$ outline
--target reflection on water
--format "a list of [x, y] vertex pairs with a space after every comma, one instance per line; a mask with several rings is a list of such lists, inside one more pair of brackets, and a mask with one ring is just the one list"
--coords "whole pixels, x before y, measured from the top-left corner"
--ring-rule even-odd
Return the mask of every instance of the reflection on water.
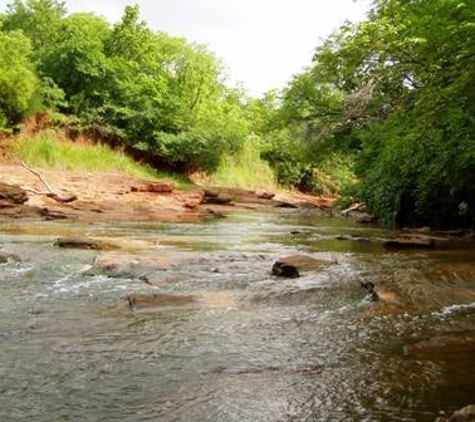
[[[475, 288], [475, 248], [470, 244], [443, 243], [443, 247], [428, 251], [386, 252], [378, 241], [388, 235], [384, 230], [351, 225], [347, 220], [327, 220], [308, 214], [289, 212], [276, 215], [240, 215], [220, 221], [197, 224], [148, 224], [90, 225], [50, 223], [3, 225], [0, 238], [4, 250], [22, 257], [20, 263], [12, 261], [0, 266], [0, 421], [345, 421], [433, 421], [440, 411], [449, 412], [475, 401]], [[150, 241], [150, 248], [102, 255], [94, 251], [61, 250], [53, 246], [56, 235], [75, 234]], [[332, 263], [318, 271], [303, 273], [299, 279], [276, 279], [269, 275], [273, 263], [278, 257], [301, 252]], [[180, 303], [134, 311], [128, 308], [125, 297], [130, 294], [146, 295], [159, 292], [190, 295], [197, 299], [183, 307]], [[383, 299], [380, 303], [368, 303], [359, 282], [372, 281]], [[96, 268], [99, 262], [107, 262], [107, 272]], [[144, 283], [143, 273], [153, 285]]]

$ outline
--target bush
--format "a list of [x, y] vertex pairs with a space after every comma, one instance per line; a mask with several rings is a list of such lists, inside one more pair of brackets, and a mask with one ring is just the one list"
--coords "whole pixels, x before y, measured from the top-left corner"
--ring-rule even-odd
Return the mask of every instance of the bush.
[[454, 225], [475, 225], [475, 152], [473, 135], [475, 128], [470, 116], [461, 116], [462, 121], [454, 122], [452, 113], [438, 113], [438, 122], [426, 127], [419, 112], [412, 113], [400, 113], [364, 132], [364, 147], [357, 166], [358, 173], [363, 177], [363, 198], [368, 204], [373, 212], [384, 222], [401, 225], [429, 225], [433, 226]]
[[172, 165], [176, 170], [189, 173], [200, 170], [210, 173], [217, 169], [223, 154], [228, 149], [227, 140], [215, 133], [197, 129], [177, 134], [173, 134], [162, 132], [156, 133], [153, 145], [143, 144], [136, 145], [141, 149], [148, 151], [158, 156], [166, 162]]
[[298, 140], [294, 140], [288, 130], [281, 130], [270, 134], [269, 139], [262, 147], [261, 157], [266, 160], [274, 171], [278, 183], [284, 186], [303, 187], [304, 189], [308, 182], [308, 178], [310, 170], [308, 161], [305, 158], [305, 153], [304, 148]]

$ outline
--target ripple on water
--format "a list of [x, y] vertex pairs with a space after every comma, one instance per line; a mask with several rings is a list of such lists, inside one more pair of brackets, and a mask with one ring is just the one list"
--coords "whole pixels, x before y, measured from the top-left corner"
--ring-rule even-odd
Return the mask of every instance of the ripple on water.
[[[356, 245], [350, 240], [334, 244], [333, 235], [382, 236], [382, 231], [349, 226], [347, 220], [323, 220], [307, 215], [288, 213], [272, 216], [248, 216], [202, 224], [136, 224], [73, 226], [69, 231], [134, 239], [147, 239], [161, 247], [126, 255], [135, 262], [133, 271], [87, 274], [99, 254], [90, 251], [58, 250], [51, 245], [56, 225], [46, 225], [40, 235], [10, 235], [2, 238], [23, 262], [0, 267], [0, 420], [47, 422], [52, 420], [203, 421], [433, 421], [441, 409], [449, 411], [472, 400], [475, 383], [468, 375], [475, 371], [470, 331], [474, 322], [474, 301], [470, 296], [474, 282], [473, 253], [433, 252], [391, 253]], [[273, 262], [280, 257], [301, 252], [336, 262], [332, 265], [291, 280], [273, 278], [270, 273]], [[149, 295], [156, 292], [197, 297], [196, 307], [165, 306], [143, 313], [130, 311], [124, 299], [129, 294]], [[373, 281], [390, 303], [375, 304], [366, 302], [359, 281]], [[140, 278], [142, 271], [169, 280], [157, 287], [145, 284]], [[173, 257], [173, 265], [157, 268], [149, 263], [159, 261]], [[298, 230], [303, 233], [289, 238], [289, 232]]]

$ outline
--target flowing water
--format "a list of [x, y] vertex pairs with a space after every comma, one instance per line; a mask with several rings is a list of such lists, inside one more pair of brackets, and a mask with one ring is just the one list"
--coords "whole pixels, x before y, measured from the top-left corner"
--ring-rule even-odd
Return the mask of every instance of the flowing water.
[[[272, 215], [236, 215], [222, 220], [193, 224], [137, 224], [5, 223], [0, 226], [1, 250], [21, 258], [0, 265], [0, 421], [237, 421], [432, 421], [443, 412], [450, 412], [475, 401], [475, 247], [472, 243], [443, 241], [434, 250], [397, 252], [384, 250], [378, 240], [391, 234], [381, 229], [357, 226], [346, 220], [327, 219], [308, 213], [290, 211]], [[269, 275], [273, 262], [281, 256], [302, 253], [328, 262], [321, 270], [305, 272], [298, 279], [279, 279]], [[68, 234], [115, 238], [128, 245], [127, 251], [103, 252], [60, 249], [53, 245], [57, 236]], [[130, 309], [125, 298], [130, 294], [146, 295], [160, 292], [191, 296], [196, 300]], [[373, 281], [383, 300], [373, 303], [366, 299], [360, 281]], [[117, 264], [96, 268], [100, 260], [115, 259]], [[145, 273], [159, 285], [147, 285], [142, 278]]]

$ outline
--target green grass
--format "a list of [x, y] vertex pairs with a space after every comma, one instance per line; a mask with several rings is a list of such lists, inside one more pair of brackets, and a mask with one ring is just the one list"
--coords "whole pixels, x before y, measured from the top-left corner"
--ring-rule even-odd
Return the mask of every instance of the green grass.
[[156, 170], [147, 165], [135, 161], [124, 153], [115, 150], [105, 145], [98, 144], [94, 145], [87, 143], [77, 143], [70, 141], [58, 140], [54, 132], [46, 132], [30, 138], [19, 138], [10, 143], [10, 152], [15, 158], [35, 167], [63, 170], [102, 172], [118, 172], [127, 174], [134, 177], [158, 180], [173, 180], [178, 188], [183, 189], [191, 187], [191, 183], [185, 176]]
[[257, 141], [249, 140], [240, 151], [233, 155], [224, 158], [221, 163], [216, 172], [211, 175], [206, 182], [213, 185], [232, 187], [249, 188], [277, 189], [277, 185], [275, 179], [273, 171], [265, 161], [261, 159], [259, 145]]

